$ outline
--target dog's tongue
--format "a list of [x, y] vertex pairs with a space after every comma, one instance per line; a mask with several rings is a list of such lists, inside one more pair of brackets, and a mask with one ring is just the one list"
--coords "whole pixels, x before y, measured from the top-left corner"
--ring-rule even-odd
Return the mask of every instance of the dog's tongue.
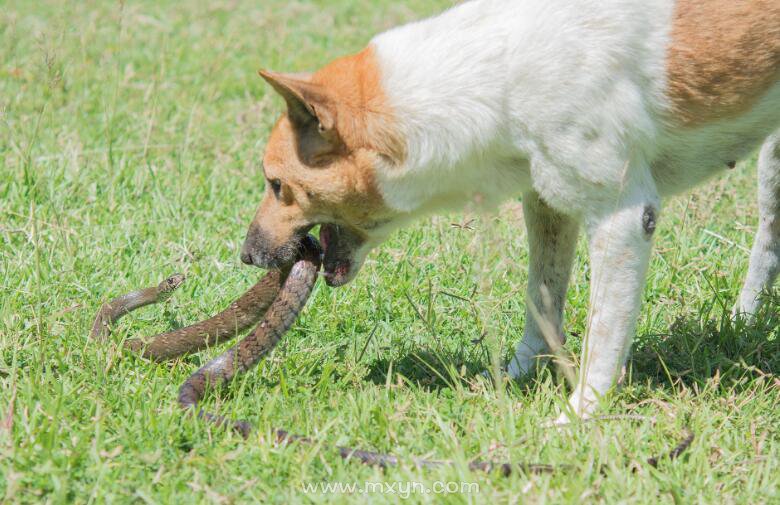
[[331, 226], [327, 225], [320, 225], [319, 238], [320, 244], [324, 253], [328, 250], [329, 245], [333, 238], [333, 231]]

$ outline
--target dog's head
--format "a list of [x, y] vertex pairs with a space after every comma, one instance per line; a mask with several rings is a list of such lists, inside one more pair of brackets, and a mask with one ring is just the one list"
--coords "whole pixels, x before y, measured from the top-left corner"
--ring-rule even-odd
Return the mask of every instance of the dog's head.
[[337, 60], [313, 74], [282, 74], [264, 71], [260, 74], [285, 100], [288, 109], [272, 130], [263, 159], [266, 192], [250, 226], [241, 254], [242, 262], [266, 268], [283, 266], [294, 261], [302, 237], [316, 225], [320, 225], [320, 237], [324, 252], [325, 280], [332, 286], [343, 285], [352, 279], [362, 264], [368, 251], [384, 239], [395, 213], [385, 205], [376, 183], [377, 170], [389, 170], [403, 159], [403, 146], [393, 128], [393, 117], [382, 91], [378, 67], [372, 49], [368, 48], [360, 53]]

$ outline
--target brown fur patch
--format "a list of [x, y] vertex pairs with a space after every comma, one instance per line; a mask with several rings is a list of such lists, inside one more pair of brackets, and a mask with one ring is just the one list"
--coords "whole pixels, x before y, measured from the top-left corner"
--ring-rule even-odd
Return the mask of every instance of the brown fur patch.
[[356, 54], [337, 59], [313, 74], [312, 82], [326, 89], [328, 96], [334, 97], [338, 101], [337, 130], [350, 148], [370, 147], [392, 158], [397, 162], [402, 162], [405, 155], [405, 144], [396, 128], [393, 112], [382, 87], [380, 70], [374, 49], [370, 46]]
[[714, 121], [735, 117], [751, 108], [780, 78], [780, 0], [677, 0], [667, 59], [667, 94], [671, 102], [673, 118], [682, 126], [695, 126]]

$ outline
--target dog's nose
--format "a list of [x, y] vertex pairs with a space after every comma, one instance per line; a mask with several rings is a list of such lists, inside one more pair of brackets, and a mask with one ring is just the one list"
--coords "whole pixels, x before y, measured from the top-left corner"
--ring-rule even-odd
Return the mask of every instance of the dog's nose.
[[266, 241], [264, 235], [259, 227], [253, 223], [250, 226], [241, 250], [240, 257], [243, 263], [250, 266], [265, 267], [264, 262], [267, 255], [266, 250]]
[[249, 228], [241, 249], [240, 258], [243, 263], [250, 266], [255, 265], [254, 259], [258, 250], [258, 245], [260, 234], [257, 226], [252, 223]]
[[256, 251], [256, 240], [254, 236], [250, 230], [241, 249], [240, 258], [243, 263], [250, 266], [255, 265], [254, 258], [256, 255], [252, 253]]

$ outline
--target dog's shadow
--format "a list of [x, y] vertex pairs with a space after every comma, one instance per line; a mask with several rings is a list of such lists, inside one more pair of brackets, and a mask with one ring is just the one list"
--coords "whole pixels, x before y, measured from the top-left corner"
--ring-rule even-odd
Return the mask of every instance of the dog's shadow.
[[[687, 386], [697, 384], [701, 387], [717, 376], [719, 380], [717, 387], [747, 387], [751, 378], [780, 374], [780, 294], [769, 297], [752, 324], [739, 315], [735, 317], [714, 302], [711, 306], [700, 307], [695, 313], [678, 317], [668, 330], [660, 333], [645, 333], [637, 336], [629, 363], [630, 381], [635, 384], [650, 383], [657, 387], [668, 387], [681, 382]], [[468, 349], [457, 351], [421, 348], [408, 350], [399, 358], [379, 358], [370, 364], [366, 379], [381, 386], [388, 382], [388, 375], [400, 376], [426, 390], [437, 390], [450, 388], [457, 383], [465, 384], [490, 367], [486, 353]], [[524, 380], [516, 384], [529, 393], [533, 392], [535, 380]]]
[[377, 359], [370, 364], [365, 379], [378, 385], [382, 385], [396, 381], [399, 376], [425, 390], [432, 391], [452, 388], [457, 383], [466, 384], [470, 378], [477, 376], [485, 367], [486, 362], [482, 359], [470, 356], [473, 352], [465, 351], [454, 351], [443, 349], [423, 348], [410, 350], [401, 356], [396, 358], [384, 357]]
[[632, 356], [630, 361], [631, 381], [637, 383], [649, 381], [659, 386], [670, 386], [679, 382], [689, 386], [696, 384], [701, 387], [717, 375], [720, 387], [746, 387], [751, 378], [774, 375], [780, 371], [780, 296], [767, 297], [763, 307], [752, 322], [741, 316], [732, 316], [729, 311], [716, 305], [703, 307], [694, 314], [679, 317], [666, 332], [641, 334], [634, 343]]

